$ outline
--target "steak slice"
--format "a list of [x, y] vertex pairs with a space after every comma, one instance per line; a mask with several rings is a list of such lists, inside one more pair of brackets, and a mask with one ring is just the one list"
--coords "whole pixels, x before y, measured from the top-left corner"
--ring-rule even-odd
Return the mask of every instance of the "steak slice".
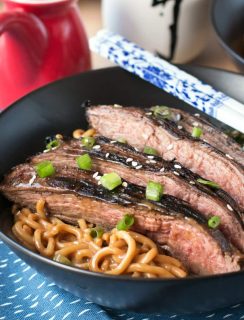
[[192, 208], [198, 211], [208, 219], [212, 216], [216, 215], [221, 218], [220, 229], [231, 242], [235, 246], [244, 253], [244, 238], [243, 223], [240, 213], [234, 200], [230, 197], [221, 189], [212, 189], [197, 182], [198, 176], [174, 161], [165, 161], [160, 157], [148, 155], [137, 151], [132, 147], [127, 144], [116, 142], [104, 137], [96, 137], [96, 145], [90, 150], [81, 146], [81, 142], [75, 139], [62, 142], [59, 148], [45, 153], [40, 154], [31, 158], [31, 163], [36, 164], [42, 161], [50, 160], [56, 168], [59, 175], [64, 175], [79, 179], [83, 173], [79, 170], [74, 173], [72, 170], [77, 168], [76, 158], [83, 153], [89, 153], [92, 159], [93, 170], [103, 173], [116, 172], [124, 179], [131, 183], [141, 186], [146, 186], [148, 181], [152, 180], [163, 184], [165, 193], [171, 195], [188, 202]]
[[162, 202], [144, 201], [145, 188], [128, 184], [127, 188], [120, 186], [111, 192], [93, 182], [92, 173], [83, 171], [83, 178], [78, 180], [65, 177], [54, 176], [50, 178], [42, 179], [36, 177], [35, 171], [31, 165], [25, 164], [16, 167], [4, 180], [0, 187], [1, 190], [8, 199], [22, 206], [34, 208], [38, 199], [44, 198], [46, 202], [48, 213], [70, 223], [76, 224], [78, 219], [83, 218], [90, 222], [107, 227], [114, 227], [125, 213], [133, 214], [135, 218], [133, 229], [147, 235], [160, 244], [169, 246], [173, 254], [177, 257], [194, 273], [203, 275], [230, 272], [240, 270], [238, 253], [234, 253], [219, 230], [211, 230], [207, 228], [205, 220], [201, 215], [190, 208], [183, 202], [171, 196], [164, 196]]
[[178, 128], [184, 128], [187, 132], [191, 134], [193, 127], [198, 127], [202, 129], [201, 139], [207, 142], [227, 155], [228, 155], [244, 166], [244, 153], [239, 144], [233, 139], [223, 132], [197, 113], [193, 115], [179, 109], [171, 108], [169, 110], [171, 117], [173, 121], [177, 122]]
[[243, 211], [244, 209], [244, 175], [243, 168], [233, 160], [207, 143], [199, 139], [194, 138], [185, 131], [178, 129], [175, 123], [169, 120], [154, 116], [153, 112], [148, 112], [140, 108], [128, 107], [118, 108], [113, 106], [104, 105], [100, 106], [94, 106], [87, 109], [87, 116], [91, 126], [95, 128], [98, 133], [115, 140], [122, 137], [126, 139], [128, 143], [138, 148], [143, 149], [145, 145], [155, 147], [165, 160], [171, 160], [175, 159], [183, 165], [206, 179], [217, 183], [236, 200]]

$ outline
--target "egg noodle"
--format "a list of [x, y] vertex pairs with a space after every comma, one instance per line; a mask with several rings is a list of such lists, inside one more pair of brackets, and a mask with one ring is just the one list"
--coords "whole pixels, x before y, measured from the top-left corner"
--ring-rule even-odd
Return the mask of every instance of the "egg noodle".
[[90, 225], [83, 219], [78, 220], [78, 226], [69, 225], [56, 218], [47, 216], [45, 209], [45, 200], [39, 200], [36, 205], [36, 212], [34, 213], [27, 208], [23, 208], [18, 210], [17, 206], [12, 207], [15, 220], [12, 230], [16, 238], [26, 247], [46, 257], [83, 269], [113, 275], [130, 275], [134, 277], [154, 278], [158, 277], [163, 278], [170, 278], [185, 277], [187, 274], [181, 262], [174, 258], [166, 255], [160, 254], [155, 243], [147, 237], [132, 231], [123, 231], [115, 229], [104, 233], [99, 237], [93, 238], [90, 233], [94, 225]]

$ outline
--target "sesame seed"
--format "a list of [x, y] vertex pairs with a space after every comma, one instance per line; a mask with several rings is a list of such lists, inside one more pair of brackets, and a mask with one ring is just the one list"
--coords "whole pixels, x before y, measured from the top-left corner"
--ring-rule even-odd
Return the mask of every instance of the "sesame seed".
[[179, 169], [183, 168], [179, 165], [177, 164], [176, 164], [175, 163], [174, 168]]
[[150, 161], [152, 160], [146, 160], [146, 163], [149, 164], [150, 164]]
[[173, 144], [170, 144], [167, 148], [167, 150], [172, 150], [173, 148]]
[[149, 137], [149, 135], [145, 133], [143, 133], [142, 136], [146, 141]]
[[197, 117], [200, 117], [200, 114], [198, 113], [193, 114]]
[[127, 187], [128, 185], [128, 183], [124, 181], [122, 184], [122, 186]]
[[179, 128], [177, 129], [181, 129], [180, 130], [184, 128], [180, 125], [176, 126]]
[[193, 185], [195, 185], [195, 182], [193, 181], [188, 182]]
[[32, 184], [36, 178], [36, 175], [33, 175], [31, 179], [30, 179], [28, 184], [31, 185], [32, 185]]
[[93, 175], [93, 178], [96, 178], [98, 176], [99, 172], [95, 172]]
[[118, 141], [113, 140], [109, 142], [112, 144], [113, 144], [117, 142]]
[[149, 160], [149, 163], [156, 163], [156, 161], [154, 160]]
[[226, 154], [226, 157], [232, 160], [234, 159], [228, 154]]
[[131, 158], [127, 158], [126, 162], [128, 163], [133, 161], [133, 159]]
[[118, 104], [114, 104], [113, 107], [116, 108], [122, 108], [122, 106]]
[[233, 211], [233, 208], [228, 204], [227, 203], [227, 208], [231, 211]]
[[99, 175], [95, 177], [96, 180], [100, 180], [101, 179], [101, 175], [100, 177]]
[[178, 176], [180, 175], [177, 171], [173, 171], [174, 174]]
[[106, 153], [105, 157], [108, 158], [110, 154], [108, 153]]
[[134, 147], [134, 150], [138, 152], [140, 150], [138, 148]]
[[97, 150], [101, 148], [101, 146], [100, 145], [99, 145], [92, 146], [94, 147], [92, 148]]
[[42, 152], [45, 153], [46, 153], [50, 151], [51, 150], [46, 149]]
[[144, 113], [147, 115], [152, 115], [152, 112], [146, 112], [148, 113]]
[[196, 127], [200, 124], [197, 122], [193, 122], [192, 125]]
[[154, 156], [148, 155], [150, 156], [147, 156], [148, 159], [154, 159]]
[[179, 121], [181, 119], [181, 115], [180, 114], [176, 114], [175, 117], [175, 121]]
[[98, 185], [101, 185], [101, 181], [98, 181]]
[[140, 165], [135, 168], [137, 169], [141, 169], [142, 167], [142, 165]]
[[164, 172], [165, 168], [164, 167], [160, 169], [160, 172]]
[[135, 161], [132, 161], [132, 166], [135, 167], [139, 164]]

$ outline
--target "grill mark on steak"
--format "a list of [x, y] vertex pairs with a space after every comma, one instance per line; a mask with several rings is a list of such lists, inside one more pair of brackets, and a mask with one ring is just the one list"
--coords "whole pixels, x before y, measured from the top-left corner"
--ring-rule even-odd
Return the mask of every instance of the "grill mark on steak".
[[200, 214], [196, 211], [188, 206], [186, 202], [181, 201], [181, 200], [169, 195], [165, 195], [160, 202], [156, 202], [148, 200], [145, 200], [145, 188], [140, 187], [133, 184], [128, 184], [127, 188], [123, 187], [119, 187], [114, 191], [108, 191], [101, 186], [98, 186], [94, 184], [92, 185], [83, 180], [75, 180], [68, 177], [55, 177], [57, 178], [47, 180], [47, 184], [54, 187], [59, 187], [65, 189], [71, 190], [75, 192], [80, 195], [85, 196], [93, 197], [100, 200], [105, 200], [111, 203], [117, 203], [121, 205], [137, 205], [144, 206], [150, 209], [157, 211], [161, 214], [165, 214], [171, 216], [178, 215], [180, 212], [183, 216], [194, 219], [199, 223], [207, 225], [206, 219]]
[[[93, 160], [93, 170], [99, 171], [103, 173], [107, 173], [113, 171], [117, 172], [121, 177], [130, 182], [145, 187], [150, 179], [161, 183], [165, 186], [165, 193], [169, 194], [186, 201], [196, 210], [200, 211], [202, 215], [209, 219], [212, 215], [218, 215], [221, 219], [220, 229], [233, 244], [244, 253], [244, 241], [243, 222], [241, 218], [241, 214], [235, 209], [237, 206], [234, 200], [226, 194], [223, 190], [219, 189], [214, 190], [197, 182], [198, 176], [174, 161], [166, 161], [159, 157], [153, 157], [153, 163], [148, 164], [149, 159], [147, 155], [137, 151], [132, 147], [127, 144], [116, 142], [104, 137], [96, 137], [96, 147], [93, 149], [88, 149], [81, 146], [81, 142], [73, 139], [63, 143], [59, 148], [50, 152], [34, 156], [31, 160], [33, 164], [46, 160], [52, 161], [56, 168], [59, 175], [63, 175], [77, 179], [82, 173], [78, 170], [71, 170], [77, 168], [76, 157], [83, 153], [89, 153]], [[142, 168], [137, 169], [131, 165], [133, 158]], [[227, 204], [231, 205], [233, 212], [228, 211]], [[159, 171], [164, 166], [164, 172]], [[132, 161], [126, 162], [128, 158]], [[177, 169], [173, 166], [177, 165]], [[179, 174], [176, 177], [175, 173]]]
[[[185, 265], [189, 267], [191, 271], [197, 274], [211, 274], [237, 271], [241, 268], [238, 263], [239, 255], [235, 253], [227, 252], [230, 248], [227, 242], [219, 230], [213, 232], [204, 226], [204, 224], [190, 218], [184, 217], [184, 213], [180, 210], [182, 207], [177, 205], [177, 212], [172, 213], [173, 209], [170, 208], [164, 203], [165, 208], [160, 204], [152, 202], [153, 207], [142, 205], [139, 204], [143, 188], [136, 190], [137, 186], [130, 186], [135, 194], [128, 193], [121, 201], [118, 195], [122, 195], [126, 190], [121, 186], [116, 192], [109, 192], [101, 187], [99, 189], [92, 181], [92, 173], [83, 172], [83, 179], [76, 180], [69, 178], [56, 176], [44, 179], [37, 178], [30, 185], [30, 181], [35, 173], [34, 168], [26, 163], [17, 167], [5, 178], [0, 188], [7, 198], [23, 206], [28, 206], [33, 209], [38, 199], [44, 198], [50, 215], [58, 217], [70, 223], [77, 223], [78, 218], [83, 218], [92, 223], [100, 224], [109, 227], [114, 227], [118, 220], [122, 218], [123, 214], [130, 213], [135, 216], [135, 221], [134, 230], [138, 231], [150, 236], [160, 244], [167, 244], [171, 249], [172, 253], [182, 260]], [[170, 205], [172, 197], [168, 196], [167, 198]], [[108, 201], [109, 197], [113, 199], [112, 202]], [[177, 200], [179, 204], [181, 200]], [[127, 201], [129, 197], [129, 204]]]
[[191, 137], [186, 131], [178, 129], [175, 123], [166, 119], [159, 119], [139, 108], [127, 107], [117, 109], [112, 106], [106, 106], [105, 105], [91, 107], [87, 109], [87, 116], [91, 126], [95, 128], [98, 133], [115, 140], [122, 136], [131, 144], [136, 147], [142, 149], [146, 145], [150, 146], [158, 150], [165, 160], [170, 160], [175, 159], [191, 170], [207, 179], [217, 183], [237, 201], [243, 211], [244, 207], [244, 180], [243, 169], [239, 164], [225, 156], [223, 153], [202, 140]]
[[243, 169], [244, 163], [244, 153], [241, 148], [241, 146], [230, 137], [219, 129], [213, 125], [200, 115], [196, 116], [188, 113], [180, 109], [170, 108], [170, 112], [172, 113], [173, 119], [177, 119], [177, 121], [173, 120], [177, 123], [177, 127], [182, 126], [190, 135], [194, 126], [199, 127], [203, 130], [201, 138], [210, 144], [224, 153], [230, 155], [234, 159], [240, 164], [241, 164]]
[[12, 171], [5, 178], [3, 182], [0, 186], [0, 191], [4, 191], [8, 188], [14, 192], [19, 188], [23, 188], [26, 190], [38, 188], [43, 192], [43, 188], [50, 186], [73, 191], [82, 196], [86, 196], [111, 203], [116, 203], [120, 205], [140, 205], [160, 212], [160, 214], [170, 215], [174, 216], [180, 213], [184, 216], [193, 219], [202, 224], [207, 224], [207, 220], [199, 212], [188, 206], [186, 202], [169, 195], [165, 195], [160, 202], [156, 202], [145, 199], [145, 188], [127, 182], [127, 187], [121, 186], [117, 187], [114, 191], [110, 191], [101, 186], [99, 186], [93, 176], [94, 172], [77, 169], [71, 169], [65, 168], [61, 170], [57, 169], [55, 177], [51, 177], [44, 179], [36, 178], [30, 185], [30, 181], [34, 175], [36, 175], [34, 167], [29, 164], [22, 164], [12, 169]]
[[[201, 176], [184, 167], [183, 165], [178, 162], [174, 160], [168, 161], [164, 160], [162, 157], [154, 155], [152, 160], [155, 162], [147, 164], [147, 161], [150, 161], [150, 155], [146, 155], [127, 143], [121, 143], [117, 141], [112, 144], [111, 143], [112, 140], [106, 137], [102, 136], [96, 136], [96, 144], [100, 145], [105, 146], [105, 150], [103, 151], [95, 149], [90, 150], [89, 153], [98, 157], [106, 161], [106, 160], [110, 161], [117, 162], [126, 166], [129, 167], [128, 163], [126, 161], [129, 157], [133, 157], [136, 161], [144, 167], [141, 168], [153, 172], [157, 172], [164, 167], [164, 172], [169, 172], [174, 173], [176, 170], [179, 174], [183, 178], [189, 183], [193, 181], [195, 182], [195, 188], [196, 188], [210, 195], [219, 197], [234, 208], [234, 213], [239, 221], [243, 227], [243, 222], [241, 218], [240, 210], [237, 204], [231, 196], [221, 188], [212, 188], [202, 184], [197, 181]], [[120, 155], [122, 150], [124, 151], [124, 155], [122, 158]], [[106, 152], [109, 153], [109, 157], [106, 157]], [[175, 166], [180, 166], [180, 168], [176, 168]], [[73, 139], [73, 143], [77, 145], [75, 142]]]

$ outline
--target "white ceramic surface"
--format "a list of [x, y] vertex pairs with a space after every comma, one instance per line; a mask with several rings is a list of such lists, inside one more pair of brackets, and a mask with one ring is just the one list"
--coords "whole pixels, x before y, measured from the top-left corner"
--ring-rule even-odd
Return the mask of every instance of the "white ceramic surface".
[[[196, 57], [203, 49], [207, 42], [210, 21], [209, 16], [209, 9], [211, 0], [103, 0], [102, 7], [103, 25], [110, 30], [120, 34], [144, 48], [154, 53], [159, 53], [165, 58], [177, 63], [184, 63]], [[173, 41], [173, 37], [171, 31], [171, 26], [176, 27], [176, 40], [173, 58], [171, 48]]]

